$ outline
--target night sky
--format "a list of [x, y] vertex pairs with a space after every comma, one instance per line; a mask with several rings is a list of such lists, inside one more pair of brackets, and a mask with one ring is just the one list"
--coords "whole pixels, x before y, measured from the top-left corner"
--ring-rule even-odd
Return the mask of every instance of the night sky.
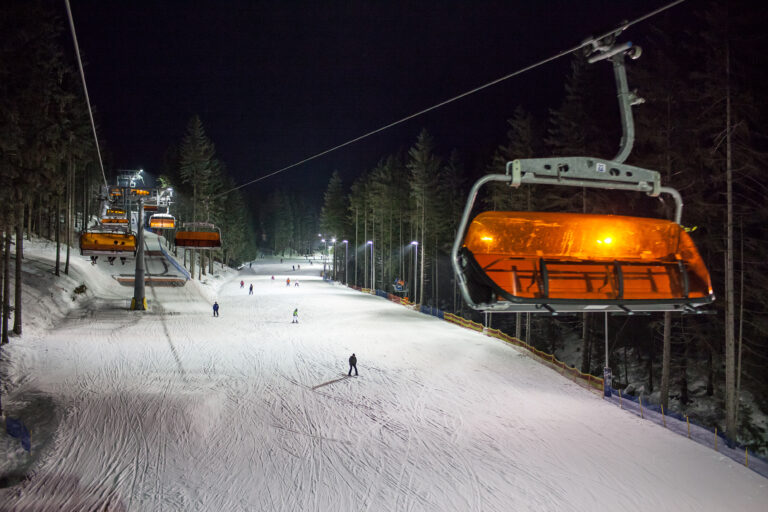
[[[136, 1], [70, 0], [92, 102], [98, 113], [101, 135], [117, 170], [141, 168], [156, 173], [168, 145], [179, 142], [191, 115], [198, 114], [237, 184], [259, 177], [495, 79], [579, 43], [590, 34], [603, 32], [626, 19], [632, 19], [669, 2], [644, 0], [472, 1], [371, 2], [217, 1]], [[568, 64], [567, 57], [538, 70], [507, 81], [362, 141], [243, 189], [248, 193], [268, 190], [278, 185], [323, 192], [332, 171], [337, 168], [348, 185], [362, 171], [373, 168], [380, 158], [412, 145], [422, 127], [434, 134], [439, 154], [458, 149], [468, 167], [475, 166], [506, 138], [507, 121], [518, 104], [542, 115], [559, 101]], [[630, 28], [625, 37], [641, 44], [649, 25], [647, 21]], [[672, 10], [690, 9], [689, 1]]]

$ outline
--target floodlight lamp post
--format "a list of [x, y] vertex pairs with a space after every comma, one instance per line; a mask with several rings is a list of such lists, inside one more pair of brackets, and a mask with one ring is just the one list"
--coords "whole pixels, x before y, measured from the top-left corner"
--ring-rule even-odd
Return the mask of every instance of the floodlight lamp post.
[[371, 289], [375, 291], [375, 276], [374, 253], [374, 243], [371, 239], [366, 244], [370, 245], [371, 275]]
[[413, 302], [417, 304], [417, 279], [418, 249], [419, 241], [412, 241], [411, 244], [414, 248], [414, 256], [413, 275], [413, 279], [412, 283], [413, 285]]
[[346, 239], [341, 242], [345, 244], [345, 256], [344, 277], [344, 281], [345, 285], [348, 285], [347, 268], [348, 270], [348, 239], [347, 241]]
[[[321, 242], [325, 244], [325, 249], [322, 254], [323, 266], [323, 278], [327, 277], [326, 276], [326, 260], [327, 242], [325, 238], [321, 238]], [[321, 236], [320, 234], [317, 236]]]
[[[335, 237], [331, 239], [332, 245], [328, 249], [328, 254], [330, 263], [331, 261], [333, 279], [335, 280], [337, 279], [336, 270], [336, 253], [335, 249], [336, 239]], [[331, 250], [333, 250], [333, 257], [331, 260], [330, 252], [331, 254]]]

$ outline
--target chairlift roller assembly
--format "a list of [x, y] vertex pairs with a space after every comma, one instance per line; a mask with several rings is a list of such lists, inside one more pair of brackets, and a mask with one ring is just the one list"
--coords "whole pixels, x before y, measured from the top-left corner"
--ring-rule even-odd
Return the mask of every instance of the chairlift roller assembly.
[[[619, 153], [611, 160], [587, 157], [565, 157], [515, 160], [507, 163], [506, 174], [487, 175], [476, 182], [469, 195], [452, 250], [452, 263], [464, 299], [472, 309], [487, 312], [528, 312], [553, 314], [592, 311], [619, 312], [677, 311], [694, 312], [696, 307], [711, 303], [714, 299], [709, 273], [690, 236], [680, 224], [683, 202], [678, 190], [661, 186], [659, 172], [624, 164], [634, 142], [634, 129], [631, 106], [642, 101], [628, 90], [623, 56], [639, 57], [640, 49], [628, 43], [614, 44], [616, 34], [592, 44], [590, 62], [608, 59], [613, 63], [623, 130]], [[654, 198], [667, 193], [675, 202], [674, 221], [613, 215], [537, 212], [485, 212], [468, 221], [480, 188], [490, 182], [502, 182], [516, 188], [523, 184], [543, 184], [642, 192]]]

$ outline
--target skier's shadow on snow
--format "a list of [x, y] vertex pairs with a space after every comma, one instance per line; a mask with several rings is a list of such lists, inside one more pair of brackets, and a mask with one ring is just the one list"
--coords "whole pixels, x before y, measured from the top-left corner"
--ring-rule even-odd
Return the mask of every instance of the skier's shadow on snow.
[[349, 378], [349, 376], [345, 375], [341, 377], [315, 386], [311, 388], [313, 390], [338, 382], [345, 380]]

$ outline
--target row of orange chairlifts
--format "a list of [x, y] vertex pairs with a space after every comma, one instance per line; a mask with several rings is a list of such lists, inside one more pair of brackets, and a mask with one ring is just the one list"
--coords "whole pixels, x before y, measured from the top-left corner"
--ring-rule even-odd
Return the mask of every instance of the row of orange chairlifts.
[[[618, 94], [623, 133], [619, 153], [611, 160], [589, 157], [569, 157], [522, 159], [508, 162], [505, 173], [484, 176], [474, 184], [460, 221], [451, 254], [451, 261], [464, 301], [473, 309], [483, 312], [517, 312], [546, 313], [605, 312], [631, 314], [656, 311], [701, 312], [698, 308], [714, 301], [714, 296], [709, 273], [689, 233], [681, 225], [683, 200], [676, 189], [661, 186], [659, 172], [625, 164], [635, 139], [631, 106], [642, 102], [627, 86], [624, 57], [639, 58], [640, 49], [630, 43], [616, 44], [615, 39], [623, 27], [611, 35], [591, 43], [589, 63], [607, 59], [612, 63]], [[475, 201], [482, 186], [495, 181], [514, 188], [529, 184], [640, 192], [654, 198], [669, 195], [675, 206], [673, 220], [600, 214], [512, 211], [488, 211], [470, 219]], [[82, 234], [81, 250], [84, 255], [122, 255], [135, 253], [135, 236], [127, 231], [120, 233], [102, 230]], [[211, 249], [221, 246], [220, 232], [211, 225], [187, 225], [174, 236], [177, 247]], [[148, 223], [152, 229], [166, 230], [175, 228], [175, 219], [166, 212], [152, 214]], [[108, 209], [101, 224], [128, 224], [128, 218], [121, 210], [114, 215]]]
[[[131, 209], [141, 204], [144, 214], [150, 215], [146, 225], [151, 229], [161, 232], [175, 230], [174, 243], [178, 247], [201, 250], [213, 250], [221, 247], [221, 232], [214, 224], [199, 222], [184, 223], [181, 227], [177, 225], [175, 217], [168, 212], [171, 203], [157, 199], [163, 196], [152, 189], [139, 189], [124, 187], [105, 187], [101, 202], [101, 213], [98, 226], [92, 227], [81, 234], [79, 242], [81, 255], [90, 257], [94, 264], [99, 256], [105, 256], [111, 264], [118, 257], [124, 264], [128, 258], [135, 258], [137, 247], [137, 237], [131, 226]], [[126, 200], [126, 196], [138, 193], [148, 196], [145, 201], [133, 202]]]

